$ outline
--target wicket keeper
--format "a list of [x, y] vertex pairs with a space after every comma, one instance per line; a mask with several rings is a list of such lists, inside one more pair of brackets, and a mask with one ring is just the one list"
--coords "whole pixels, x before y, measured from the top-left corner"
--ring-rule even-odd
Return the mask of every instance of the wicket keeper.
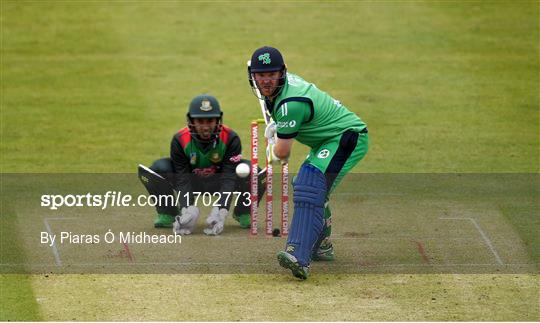
[[[204, 233], [208, 235], [219, 235], [223, 230], [226, 218], [233, 203], [235, 202], [233, 216], [243, 228], [250, 228], [249, 203], [245, 203], [249, 198], [249, 177], [241, 178], [236, 175], [235, 168], [240, 162], [251, 163], [242, 159], [240, 138], [233, 130], [222, 123], [223, 115], [218, 100], [210, 95], [205, 94], [194, 97], [190, 104], [187, 113], [187, 126], [179, 130], [172, 138], [169, 158], [158, 159], [148, 168], [140, 164], [138, 170], [139, 178], [149, 194], [156, 196], [179, 196], [177, 200], [179, 205], [156, 205], [157, 215], [153, 227], [172, 227], [175, 234], [188, 235], [194, 231], [200, 211], [198, 206], [193, 203], [194, 197], [191, 193], [217, 193], [212, 195], [218, 199], [207, 218]], [[265, 185], [263, 185], [266, 176], [259, 176], [259, 198], [264, 193]], [[230, 193], [236, 193], [241, 196], [237, 200]]]
[[248, 69], [248, 76], [253, 92], [257, 95], [259, 100], [264, 100], [266, 108], [274, 121], [267, 126], [265, 134], [270, 143], [267, 149], [267, 157], [270, 161], [285, 160], [289, 157], [294, 140], [311, 147], [310, 153], [300, 168], [297, 176], [293, 183], [294, 213], [288, 238], [284, 251], [280, 251], [277, 255], [280, 266], [291, 270], [293, 275], [301, 279], [307, 279], [311, 260], [334, 260], [334, 249], [330, 240], [331, 226], [331, 214], [328, 202], [331, 193], [349, 171], [364, 157], [368, 150], [368, 131], [365, 123], [339, 101], [298, 76], [288, 72], [281, 53], [275, 48], [266, 46], [256, 50], [252, 55]]

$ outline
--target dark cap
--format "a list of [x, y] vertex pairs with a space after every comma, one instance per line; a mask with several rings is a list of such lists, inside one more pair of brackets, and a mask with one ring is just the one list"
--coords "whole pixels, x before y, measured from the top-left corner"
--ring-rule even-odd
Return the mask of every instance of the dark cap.
[[253, 73], [262, 72], [266, 72], [281, 71], [285, 69], [285, 65], [284, 60], [281, 54], [278, 49], [269, 46], [265, 46], [255, 50], [251, 58], [250, 65], [250, 71]]
[[207, 94], [203, 94], [196, 97], [192, 100], [189, 106], [188, 115], [189, 118], [222, 118], [222, 112], [219, 103], [215, 97]]

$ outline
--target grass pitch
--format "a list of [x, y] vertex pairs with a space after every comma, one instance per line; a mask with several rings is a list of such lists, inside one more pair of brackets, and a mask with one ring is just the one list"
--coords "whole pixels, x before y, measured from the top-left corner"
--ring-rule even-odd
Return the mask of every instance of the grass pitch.
[[[538, 173], [540, 128], [538, 3], [533, 1], [504, 2], [301, 2], [231, 2], [205, 3], [75, 2], [1, 1], [1, 173], [135, 172], [135, 166], [167, 155], [171, 135], [185, 124], [185, 109], [192, 96], [210, 91], [222, 102], [226, 123], [238, 131], [247, 149], [249, 122], [261, 113], [246, 83], [245, 64], [253, 49], [268, 43], [281, 49], [291, 72], [297, 73], [342, 101], [368, 123], [372, 145], [366, 159], [355, 169], [355, 173]], [[463, 320], [539, 320], [537, 270], [515, 274], [366, 274], [320, 273], [301, 283], [283, 274], [94, 274], [76, 275], [6, 274], [4, 268], [0, 277], [0, 320]], [[506, 253], [503, 241], [491, 241], [504, 260], [516, 255], [528, 263], [537, 264], [539, 259], [538, 184], [533, 176], [531, 198], [526, 204], [489, 201], [477, 209], [463, 208], [463, 200], [445, 205], [450, 217], [468, 217], [473, 213], [488, 237], [503, 236], [515, 239]], [[25, 242], [25, 226], [2, 192], [0, 251], [2, 265], [34, 259]], [[340, 203], [335, 212], [336, 234], [345, 234], [347, 224], [384, 230], [393, 223], [383, 217], [389, 210], [355, 195], [348, 203]], [[420, 237], [427, 237], [426, 228], [404, 218], [394, 224], [393, 230], [414, 228]], [[307, 150], [295, 143], [291, 170], [296, 170]], [[422, 257], [410, 244], [403, 258], [421, 263]], [[497, 222], [484, 221], [481, 210], [497, 212]], [[378, 243], [373, 257], [392, 249]], [[372, 211], [355, 220], [350, 214], [358, 210]], [[138, 218], [142, 227], [151, 221], [150, 213]], [[488, 261], [495, 261], [484, 243], [482, 253]], [[474, 226], [462, 227], [470, 233], [478, 234]], [[235, 234], [232, 222], [228, 233]]]

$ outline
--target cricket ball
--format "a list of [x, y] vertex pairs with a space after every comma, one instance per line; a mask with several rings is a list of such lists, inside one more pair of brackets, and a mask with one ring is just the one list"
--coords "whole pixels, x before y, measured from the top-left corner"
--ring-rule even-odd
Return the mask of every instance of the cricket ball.
[[239, 163], [236, 167], [236, 173], [238, 177], [243, 178], [247, 177], [250, 173], [250, 168], [248, 164], [244, 163]]

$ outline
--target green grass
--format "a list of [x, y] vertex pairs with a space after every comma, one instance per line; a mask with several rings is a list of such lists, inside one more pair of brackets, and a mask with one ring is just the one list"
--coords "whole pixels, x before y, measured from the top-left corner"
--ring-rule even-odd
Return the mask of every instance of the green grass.
[[[168, 143], [173, 133], [185, 124], [185, 111], [190, 98], [201, 92], [211, 92], [221, 100], [225, 114], [225, 122], [237, 130], [247, 146], [249, 120], [259, 117], [258, 106], [247, 85], [244, 65], [252, 50], [262, 44], [272, 44], [282, 49], [290, 70], [315, 83], [358, 113], [369, 125], [373, 147], [358, 171], [371, 172], [537, 172], [539, 168], [539, 52], [538, 7], [535, 2], [444, 3], [274, 3], [272, 13], [263, 13], [266, 3], [252, 3], [246, 11], [242, 2], [157, 4], [61, 2], [56, 3], [3, 1], [2, 64], [2, 172], [134, 172], [134, 165], [168, 154]], [[258, 21], [283, 21], [268, 26]]]
[[[186, 106], [192, 97], [204, 91], [216, 95], [224, 108], [225, 122], [237, 131], [248, 148], [248, 122], [261, 114], [246, 80], [245, 62], [255, 48], [267, 44], [281, 48], [290, 70], [313, 82], [359, 114], [370, 126], [371, 151], [354, 172], [384, 173], [471, 172], [538, 173], [540, 162], [540, 54], [539, 7], [537, 1], [496, 2], [239, 2], [57, 2], [0, 0], [1, 24], [0, 173], [73, 172], [135, 172], [135, 166], [167, 155], [171, 135], [185, 124]], [[301, 284], [281, 275], [50, 275], [1, 275], [1, 320], [276, 320], [540, 320], [534, 299], [538, 292], [538, 275], [316, 275]], [[529, 211], [539, 206], [497, 205], [510, 225], [516, 230], [533, 261], [538, 262], [538, 215]], [[291, 168], [296, 170], [307, 150], [295, 143]], [[3, 222], [1, 244], [11, 243]], [[162, 303], [165, 294], [176, 307], [164, 309]], [[15, 225], [12, 235], [25, 229]], [[2, 262], [9, 258], [2, 246]], [[6, 219], [4, 203], [1, 218]]]
[[[35, 276], [34, 286], [38, 290], [45, 316], [50, 320], [138, 320], [153, 321], [157, 320], [174, 321], [305, 321], [309, 320], [342, 321], [423, 320], [427, 321], [448, 320], [476, 320], [495, 321], [504, 320], [533, 321], [539, 318], [538, 311], [528, 307], [538, 290], [532, 286], [538, 282], [536, 276], [427, 275], [317, 275], [308, 281], [299, 283], [284, 276], [253, 275], [101, 275], [64, 275], [60, 276]], [[74, 291], [78, 291], [76, 297], [65, 297]], [[411, 289], [415, 295], [411, 297]]]
[[[41, 314], [32, 289], [32, 276], [21, 274], [25, 273], [25, 269], [22, 265], [20, 268], [9, 268], [20, 274], [0, 274], [0, 321], [35, 321], [42, 320]], [[6, 208], [7, 202], [4, 194], [2, 194], [0, 225], [0, 263], [5, 264], [21, 264], [27, 261], [24, 248], [22, 246], [22, 241], [25, 237], [18, 234], [19, 232], [16, 219], [16, 215], [11, 208]]]
[[0, 296], [2, 300], [0, 304], [0, 321], [38, 321], [43, 320], [37, 304], [32, 286], [33, 276], [25, 275], [20, 275], [9, 274], [5, 275], [0, 275]]

